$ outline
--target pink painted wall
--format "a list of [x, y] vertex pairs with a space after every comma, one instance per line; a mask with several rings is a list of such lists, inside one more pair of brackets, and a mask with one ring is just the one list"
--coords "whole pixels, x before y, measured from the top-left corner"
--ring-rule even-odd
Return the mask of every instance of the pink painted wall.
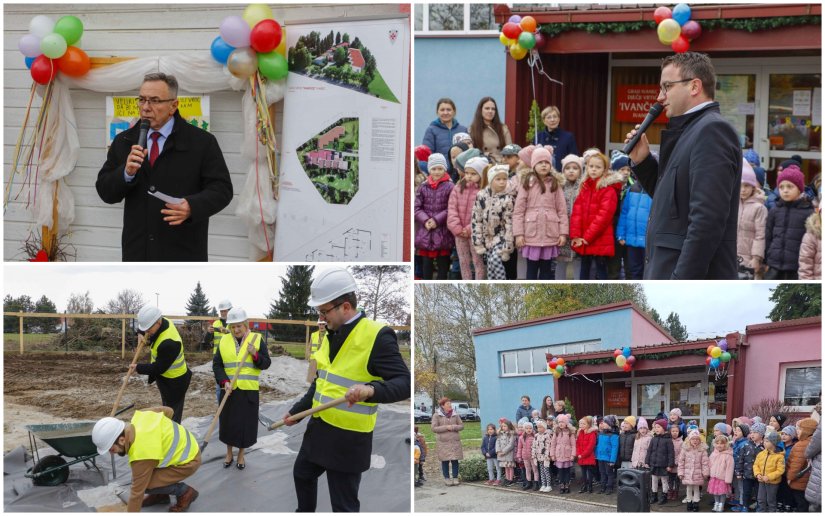
[[[778, 331], [747, 335], [748, 345], [745, 372], [745, 388], [743, 406], [743, 410], [764, 398], [779, 398], [779, 377], [781, 365], [802, 362], [821, 361], [821, 327], [806, 327], [804, 328], [790, 328]], [[741, 415], [737, 413], [734, 417]]]
[[631, 341], [634, 346], [645, 346], [671, 342], [665, 333], [660, 330], [653, 324], [635, 310], [631, 310]]

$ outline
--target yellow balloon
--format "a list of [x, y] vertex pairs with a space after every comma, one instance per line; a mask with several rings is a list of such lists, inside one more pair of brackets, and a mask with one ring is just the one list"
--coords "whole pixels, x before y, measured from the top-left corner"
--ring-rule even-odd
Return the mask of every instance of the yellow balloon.
[[511, 45], [509, 51], [510, 55], [516, 60], [520, 60], [524, 58], [527, 54], [528, 50], [522, 47], [516, 43]]
[[678, 22], [670, 18], [661, 21], [657, 28], [657, 33], [660, 41], [664, 44], [669, 45], [678, 38], [681, 33], [681, 28]]
[[506, 36], [504, 33], [500, 33], [500, 38], [499, 36], [500, 41], [504, 46], [509, 47], [514, 41]]
[[616, 364], [618, 367], [622, 367], [626, 364], [627, 358], [623, 355], [618, 355], [615, 360]]
[[287, 39], [286, 32], [287, 28], [282, 26], [282, 37], [281, 41], [278, 46], [274, 50], [275, 52], [280, 54], [286, 58], [287, 56], [287, 48], [286, 43]]
[[713, 358], [717, 358], [721, 356], [722, 352], [721, 348], [717, 346], [711, 350], [711, 355]]
[[265, 4], [251, 4], [244, 9], [242, 17], [252, 29], [259, 22], [265, 19], [274, 19], [273, 14], [269, 6]]

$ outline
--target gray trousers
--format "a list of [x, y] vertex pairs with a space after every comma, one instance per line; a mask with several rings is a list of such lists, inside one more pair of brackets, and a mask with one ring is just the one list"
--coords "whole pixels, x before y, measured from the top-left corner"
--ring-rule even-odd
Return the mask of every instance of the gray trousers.
[[486, 458], [486, 462], [489, 480], [501, 480], [501, 469], [497, 458]]
[[759, 482], [758, 486], [757, 501], [757, 512], [776, 512], [777, 508], [777, 495], [779, 487], [779, 484], [771, 484]]

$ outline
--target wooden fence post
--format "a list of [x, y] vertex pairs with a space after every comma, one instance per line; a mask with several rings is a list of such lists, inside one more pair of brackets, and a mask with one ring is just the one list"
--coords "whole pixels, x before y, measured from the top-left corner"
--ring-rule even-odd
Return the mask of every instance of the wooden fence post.
[[311, 339], [310, 326], [306, 324], [305, 352], [305, 360], [309, 360], [310, 355], [311, 351]]
[[121, 350], [121, 359], [125, 359], [125, 352], [126, 330], [126, 318], [122, 319], [122, 329]]
[[21, 355], [24, 353], [24, 338], [23, 334], [24, 328], [24, 318], [22, 314], [19, 316], [19, 351]]

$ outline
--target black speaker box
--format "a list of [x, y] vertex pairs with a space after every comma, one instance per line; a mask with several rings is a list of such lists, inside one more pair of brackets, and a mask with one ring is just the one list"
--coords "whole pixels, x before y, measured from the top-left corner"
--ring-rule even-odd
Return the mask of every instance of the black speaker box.
[[649, 495], [651, 488], [651, 478], [650, 471], [646, 470], [626, 468], [620, 468], [618, 474], [617, 512], [650, 512]]

